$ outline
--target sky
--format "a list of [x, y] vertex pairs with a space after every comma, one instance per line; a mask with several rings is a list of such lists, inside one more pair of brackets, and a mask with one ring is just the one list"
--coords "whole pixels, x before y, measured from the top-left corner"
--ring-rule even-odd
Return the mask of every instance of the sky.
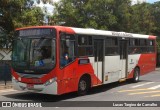
[[136, 4], [138, 2], [136, 1], [143, 2], [153, 3], [159, 1], [160, 1], [160, 0], [132, 0], [132, 4]]
[[146, 0], [147, 2], [152, 3], [159, 1], [160, 1], [160, 0]]
[[[46, 7], [48, 11], [48, 14], [52, 14], [53, 12], [53, 8], [54, 8], [51, 4], [47, 3], [48, 4], [43, 4], [41, 1], [40, 4], [36, 4], [36, 6], [42, 7], [40, 8]], [[59, 0], [55, 0], [53, 1], [57, 1]]]

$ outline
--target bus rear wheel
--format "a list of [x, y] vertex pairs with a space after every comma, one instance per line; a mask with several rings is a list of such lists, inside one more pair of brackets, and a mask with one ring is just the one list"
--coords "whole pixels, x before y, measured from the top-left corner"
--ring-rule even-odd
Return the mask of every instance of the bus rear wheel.
[[134, 70], [133, 79], [131, 80], [135, 83], [139, 81], [140, 73], [139, 67], [138, 69], [137, 66]]
[[78, 95], [85, 95], [88, 91], [90, 87], [90, 83], [87, 77], [82, 77], [79, 82], [78, 87]]

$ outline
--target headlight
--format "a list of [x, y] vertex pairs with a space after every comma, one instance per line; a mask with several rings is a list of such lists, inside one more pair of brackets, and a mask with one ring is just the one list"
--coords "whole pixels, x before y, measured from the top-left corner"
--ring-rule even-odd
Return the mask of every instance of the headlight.
[[15, 77], [13, 76], [12, 75], [12, 79], [15, 80]]
[[14, 76], [12, 76], [12, 80], [16, 82], [18, 82]]
[[47, 81], [46, 82], [44, 85], [47, 86], [51, 84], [57, 80], [57, 77], [53, 77], [55, 78], [50, 79]]
[[18, 77], [18, 81], [21, 81], [21, 77]]

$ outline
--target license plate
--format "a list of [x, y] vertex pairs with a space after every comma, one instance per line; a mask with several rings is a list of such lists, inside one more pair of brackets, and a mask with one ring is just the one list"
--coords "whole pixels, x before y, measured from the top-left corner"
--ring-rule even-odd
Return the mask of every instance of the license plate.
[[34, 88], [34, 84], [27, 84], [27, 88], [29, 89], [33, 89]]

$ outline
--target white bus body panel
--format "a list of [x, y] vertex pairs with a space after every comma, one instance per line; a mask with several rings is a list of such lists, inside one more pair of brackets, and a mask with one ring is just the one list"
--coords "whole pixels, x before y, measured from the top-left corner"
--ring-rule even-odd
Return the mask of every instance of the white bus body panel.
[[27, 88], [27, 84], [25, 83], [19, 82], [16, 80], [12, 78], [13, 88], [16, 90], [26, 91], [31, 92], [37, 93], [48, 94], [57, 95], [57, 82], [56, 81], [49, 85], [45, 86], [44, 84], [34, 85], [34, 88], [33, 89], [29, 89]]
[[137, 65], [140, 58], [140, 55], [142, 54], [135, 54], [133, 55], [128, 55], [128, 73], [130, 73], [136, 66]]
[[102, 68], [102, 62], [95, 62], [95, 67], [94, 72], [95, 70], [96, 75], [101, 82], [102, 80], [102, 73], [103, 75]]
[[[104, 65], [105, 65], [103, 69], [104, 70], [104, 74], [101, 69], [98, 70], [98, 68], [102, 68], [102, 62], [94, 62], [94, 57], [89, 57], [90, 61], [91, 64], [94, 70], [95, 75], [97, 76], [99, 80], [103, 82], [104, 84], [111, 83], [117, 81], [118, 81], [122, 78], [126, 78], [127, 76], [125, 75], [131, 73], [131, 71], [135, 68], [138, 63], [140, 56], [140, 54], [135, 54], [133, 55], [128, 55], [128, 66], [127, 70], [128, 70], [126, 74], [126, 69], [127, 65], [126, 64], [126, 60], [120, 60], [120, 56], [105, 56]], [[97, 71], [99, 72], [97, 74], [96, 70]], [[104, 76], [103, 78], [102, 80], [102, 76]]]
[[119, 67], [120, 65], [120, 78], [119, 76], [120, 80], [122, 78], [126, 78], [126, 73], [127, 75], [126, 70], [127, 68], [126, 59], [121, 59], [120, 62]]
[[[104, 82], [105, 84], [108, 83], [114, 82], [119, 80], [120, 76], [120, 56], [105, 56], [105, 60], [104, 73]], [[108, 76], [108, 81], [107, 79]]]
[[103, 72], [102, 74], [103, 71], [102, 70], [103, 66], [102, 68], [102, 62], [95, 62], [95, 58], [93, 57], [89, 57], [90, 62], [94, 70], [94, 72], [97, 78], [101, 81], [103, 80], [102, 77]]

